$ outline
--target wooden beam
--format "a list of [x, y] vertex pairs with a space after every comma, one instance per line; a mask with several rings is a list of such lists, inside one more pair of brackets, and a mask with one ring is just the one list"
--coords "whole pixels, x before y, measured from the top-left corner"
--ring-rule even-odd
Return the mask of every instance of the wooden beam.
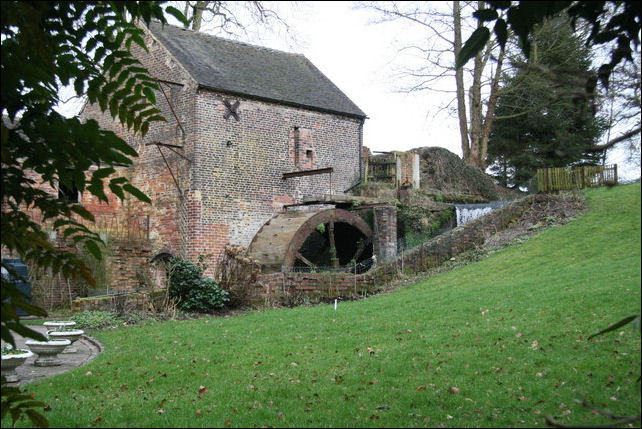
[[312, 268], [315, 268], [316, 266], [316, 265], [303, 256], [300, 252], [297, 251], [295, 256], [307, 265]]
[[324, 174], [333, 172], [333, 167], [329, 167], [327, 168], [311, 170], [306, 170], [295, 172], [283, 173], [283, 174], [282, 178], [285, 179], [289, 178], [306, 176], [313, 175]]

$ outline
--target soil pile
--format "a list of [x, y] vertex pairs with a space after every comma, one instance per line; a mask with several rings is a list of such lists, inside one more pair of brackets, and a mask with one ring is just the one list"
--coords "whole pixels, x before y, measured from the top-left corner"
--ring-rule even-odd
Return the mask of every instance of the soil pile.
[[521, 196], [519, 193], [496, 185], [491, 177], [476, 168], [466, 165], [460, 157], [444, 148], [438, 147], [421, 147], [410, 150], [420, 155], [420, 172], [421, 188], [426, 191], [442, 195], [445, 201], [458, 202], [484, 202], [502, 200], [512, 200]]

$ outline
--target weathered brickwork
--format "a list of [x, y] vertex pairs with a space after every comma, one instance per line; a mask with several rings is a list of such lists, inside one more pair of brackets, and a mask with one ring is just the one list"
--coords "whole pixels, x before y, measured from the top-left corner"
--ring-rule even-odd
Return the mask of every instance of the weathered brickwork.
[[353, 297], [376, 292], [398, 279], [402, 273], [408, 270], [422, 272], [440, 265], [445, 261], [461, 253], [482, 245], [491, 236], [507, 228], [514, 219], [519, 218], [525, 211], [532, 210], [533, 206], [541, 203], [546, 197], [541, 195], [533, 195], [498, 209], [465, 225], [458, 227], [383, 263], [379, 261], [375, 267], [364, 274], [338, 273], [298, 273], [294, 272], [262, 274], [258, 276], [252, 288], [252, 299], [256, 304], [267, 305], [280, 305], [284, 303], [301, 303], [303, 297], [313, 300], [328, 300], [344, 297]]
[[[147, 206], [136, 202], [128, 203], [131, 212], [150, 217], [150, 237], [154, 250], [167, 249], [193, 259], [202, 254], [207, 256], [208, 274], [214, 273], [216, 263], [227, 244], [247, 246], [260, 227], [285, 205], [301, 202], [304, 196], [342, 193], [358, 181], [362, 120], [354, 118], [226, 94], [198, 87], [173, 57], [148, 33], [146, 41], [150, 54], [139, 52], [140, 60], [160, 82], [162, 90], [156, 94], [159, 107], [168, 122], [153, 124], [145, 138], [134, 137], [94, 106], [87, 106], [82, 113], [84, 118], [94, 118], [130, 142], [139, 151], [139, 157], [128, 175], [132, 183], [153, 199], [153, 205]], [[283, 173], [333, 167], [333, 173], [313, 176], [283, 179]], [[235, 112], [238, 116], [229, 115], [225, 102], [238, 105]], [[182, 147], [180, 148], [151, 145], [156, 142]]]
[[[195, 80], [149, 31], [145, 30], [148, 53], [133, 44], [134, 54], [158, 81], [160, 88], [156, 93], [157, 106], [167, 122], [153, 122], [146, 136], [135, 135], [96, 105], [86, 104], [80, 115], [82, 120], [96, 120], [103, 129], [112, 131], [129, 143], [139, 153], [132, 166], [118, 167], [116, 175], [127, 177], [131, 183], [151, 198], [152, 204], [143, 203], [131, 196], [122, 202], [106, 188], [109, 202], [105, 204], [86, 192], [79, 199], [97, 218], [97, 225], [119, 225], [145, 231], [147, 247], [135, 251], [124, 247], [115, 252], [111, 290], [135, 290], [136, 269], [147, 264], [159, 252], [185, 256], [194, 261], [201, 255], [206, 255], [207, 275], [212, 275], [227, 244], [247, 246], [261, 226], [286, 205], [301, 203], [304, 197], [328, 194], [341, 194], [359, 181], [363, 118], [326, 112], [210, 90], [199, 86]], [[333, 168], [333, 173], [283, 179], [283, 173], [326, 168]], [[58, 296], [49, 300], [50, 305], [75, 297], [75, 291], [67, 290], [61, 285]], [[225, 103], [239, 105], [232, 116]], [[51, 188], [49, 192], [56, 195], [59, 190]]]
[[[151, 253], [151, 248], [145, 241], [141, 241], [111, 237], [107, 238], [108, 244], [108, 250], [103, 254], [104, 258], [103, 266], [109, 281], [109, 291], [115, 293], [130, 292], [137, 291], [148, 286], [143, 281], [143, 276], [151, 277], [149, 261]], [[83, 291], [85, 287], [81, 285], [82, 280], [74, 279], [65, 279], [60, 275], [53, 277], [49, 275], [35, 275], [30, 271], [32, 302], [37, 305], [47, 309], [62, 307], [68, 307], [71, 301], [79, 296], [85, 296]], [[52, 240], [59, 251], [77, 252], [76, 248], [72, 244], [52, 235]]]
[[420, 158], [418, 154], [411, 152], [395, 152], [397, 167], [397, 174], [396, 181], [397, 185], [403, 188], [407, 187], [411, 187], [414, 189], [419, 189], [420, 185], [420, 175], [419, 166]]
[[373, 229], [374, 237], [373, 243], [375, 247], [374, 252], [379, 262], [384, 262], [395, 258], [397, 254], [397, 224], [396, 207], [392, 206], [382, 206], [373, 208], [374, 216]]
[[[193, 218], [189, 213], [188, 207], [192, 203], [188, 193], [191, 188], [191, 171], [193, 160], [195, 134], [194, 127], [194, 104], [195, 84], [181, 66], [149, 34], [146, 39], [146, 44], [149, 50], [148, 54], [138, 47], [134, 48], [136, 55], [158, 81], [161, 90], [156, 92], [157, 105], [167, 122], [153, 122], [146, 136], [134, 135], [123, 127], [118, 121], [113, 121], [107, 112], [101, 112], [97, 105], [86, 105], [80, 116], [85, 120], [96, 119], [102, 127], [113, 131], [133, 146], [139, 154], [133, 166], [128, 169], [127, 176], [133, 185], [139, 188], [153, 200], [151, 205], [140, 202], [131, 197], [127, 199], [126, 209], [131, 215], [142, 216], [149, 219], [149, 236], [152, 246], [152, 255], [164, 250], [175, 255], [181, 254], [185, 255], [189, 254], [189, 237], [187, 232], [192, 230], [189, 223]], [[115, 215], [122, 215], [122, 208], [113, 205]], [[161, 143], [168, 146], [154, 144]]]
[[[202, 191], [202, 225], [229, 225], [229, 244], [247, 246], [261, 226], [267, 221], [285, 204], [300, 202], [304, 196], [341, 193], [358, 181], [360, 121], [332, 115], [239, 98], [233, 99], [240, 102], [238, 110], [240, 120], [222, 118], [225, 112], [224, 95], [203, 90], [199, 92], [198, 124], [199, 132], [198, 148], [195, 155], [194, 187]], [[284, 179], [282, 173], [331, 167], [335, 170], [330, 174]]]

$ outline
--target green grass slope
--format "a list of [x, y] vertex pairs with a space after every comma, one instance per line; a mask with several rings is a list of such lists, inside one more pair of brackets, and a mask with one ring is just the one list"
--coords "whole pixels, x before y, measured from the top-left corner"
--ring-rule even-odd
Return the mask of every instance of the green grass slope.
[[89, 365], [26, 387], [52, 408], [45, 413], [52, 426], [145, 427], [541, 427], [547, 414], [563, 423], [591, 425], [608, 422], [576, 402], [578, 398], [622, 416], [640, 413], [640, 331], [628, 326], [588, 341], [587, 337], [630, 314], [640, 313], [640, 183], [586, 191], [590, 210], [570, 224], [545, 230], [524, 243], [500, 251], [479, 262], [435, 276], [395, 292], [353, 302], [340, 303], [336, 311], [331, 305], [260, 311], [241, 317], [165, 322], [98, 332], [93, 335], [105, 345], [106, 351]]

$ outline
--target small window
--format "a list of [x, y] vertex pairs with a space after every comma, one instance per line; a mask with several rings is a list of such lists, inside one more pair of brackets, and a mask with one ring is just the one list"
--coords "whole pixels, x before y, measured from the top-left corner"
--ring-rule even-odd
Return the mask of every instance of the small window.
[[58, 190], [58, 199], [63, 200], [70, 202], [79, 202], [79, 192], [76, 186], [72, 186], [71, 189], [66, 186], [62, 183], [59, 183]]

